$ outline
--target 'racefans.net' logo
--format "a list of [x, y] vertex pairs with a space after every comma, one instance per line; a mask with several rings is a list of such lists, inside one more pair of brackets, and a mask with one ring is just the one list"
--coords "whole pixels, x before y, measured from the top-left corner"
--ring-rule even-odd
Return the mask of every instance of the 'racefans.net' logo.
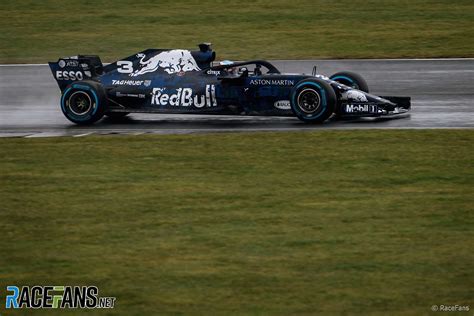
[[63, 309], [68, 308], [74, 309], [79, 308], [85, 308], [89, 309], [96, 308], [114, 308], [116, 297], [99, 297], [99, 289], [95, 286], [20, 286], [7, 286], [7, 292], [5, 306], [6, 309], [33, 308], [31, 309], [48, 308], [59, 308]]

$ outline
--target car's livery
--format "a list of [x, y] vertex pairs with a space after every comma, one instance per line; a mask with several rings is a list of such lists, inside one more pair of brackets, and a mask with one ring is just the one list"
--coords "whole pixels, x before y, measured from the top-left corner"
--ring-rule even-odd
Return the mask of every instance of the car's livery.
[[89, 124], [98, 120], [104, 115], [119, 117], [134, 112], [167, 113], [218, 114], [296, 116], [303, 121], [321, 123], [332, 117], [338, 118], [353, 117], [388, 117], [406, 113], [410, 108], [410, 97], [383, 97], [369, 94], [367, 83], [360, 75], [350, 72], [341, 72], [328, 77], [317, 74], [284, 74], [268, 61], [259, 60], [213, 65], [215, 54], [208, 43], [199, 44], [199, 50], [193, 51], [178, 49], [149, 49], [108, 65], [103, 65], [98, 56], [78, 56], [60, 59], [49, 64], [62, 93], [61, 100], [61, 108], [66, 117], [73, 122], [80, 124]]

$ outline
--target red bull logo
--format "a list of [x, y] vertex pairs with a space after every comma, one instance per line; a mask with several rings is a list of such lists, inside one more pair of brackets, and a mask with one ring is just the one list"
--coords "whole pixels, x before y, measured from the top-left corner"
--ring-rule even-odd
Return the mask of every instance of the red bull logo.
[[145, 60], [146, 55], [142, 53], [137, 54], [137, 57], [140, 58], [139, 62], [140, 68], [131, 72], [130, 77], [138, 76], [143, 74], [157, 71], [159, 69], [163, 69], [166, 73], [171, 74], [192, 71], [199, 71], [200, 69], [197, 64], [191, 53], [187, 50], [171, 50], [162, 52]]
[[191, 88], [181, 88], [175, 89], [176, 93], [168, 94], [170, 93], [165, 93], [166, 88], [153, 88], [152, 93], [151, 101], [151, 105], [165, 106], [188, 107], [202, 108], [207, 107], [217, 107], [217, 100], [215, 94], [215, 85], [206, 85], [204, 94], [194, 94], [193, 89]]
[[346, 100], [358, 102], [367, 102], [368, 100], [366, 95], [362, 92], [355, 90], [347, 90], [347, 91], [342, 93], [341, 98], [342, 100]]

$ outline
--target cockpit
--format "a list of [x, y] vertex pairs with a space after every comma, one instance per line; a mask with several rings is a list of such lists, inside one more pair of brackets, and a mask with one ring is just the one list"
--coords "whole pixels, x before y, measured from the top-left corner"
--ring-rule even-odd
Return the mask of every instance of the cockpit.
[[199, 46], [199, 51], [192, 51], [191, 53], [200, 68], [209, 74], [218, 75], [224, 77], [250, 77], [268, 74], [280, 74], [280, 72], [274, 65], [267, 61], [263, 60], [255, 60], [239, 62], [226, 61], [222, 61], [219, 63], [214, 62], [216, 55], [212, 48], [211, 43], [201, 43]]
[[208, 70], [217, 72], [218, 70], [221, 76], [225, 76], [248, 77], [258, 76], [266, 74], [280, 74], [280, 72], [274, 65], [267, 61], [261, 60], [251, 60], [253, 61], [237, 62], [222, 62], [219, 64], [211, 66]]

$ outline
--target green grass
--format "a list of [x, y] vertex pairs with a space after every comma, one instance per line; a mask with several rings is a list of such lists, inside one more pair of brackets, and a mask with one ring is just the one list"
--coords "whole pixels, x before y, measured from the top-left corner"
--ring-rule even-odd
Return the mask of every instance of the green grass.
[[340, 58], [457, 57], [474, 57], [474, 2], [470, 0], [382, 0], [378, 1], [352, 0], [331, 1], [327, 0], [296, 0], [220, 1], [130, 0], [83, 0], [71, 1], [49, 0], [0, 0], [0, 63], [43, 63], [64, 56], [80, 54], [98, 54], [106, 61], [112, 61], [132, 54], [149, 47], [176, 48], [195, 48], [195, 44], [204, 41], [213, 42], [219, 58], [238, 59], [262, 58], [269, 59]]
[[[473, 208], [474, 202], [474, 133], [470, 130], [406, 131], [375, 131], [328, 131], [297, 133], [273, 133], [166, 136], [27, 139], [0, 139], [0, 250], [0, 301], [4, 302], [5, 285], [98, 285], [102, 296], [117, 296], [116, 315], [178, 314], [258, 314], [281, 315], [310, 314], [379, 314], [428, 315], [432, 304], [456, 304], [473, 306], [474, 270]], [[26, 312], [5, 311], [2, 304], [1, 315], [20, 315]], [[50, 315], [51, 311], [42, 310], [38, 314]]]

